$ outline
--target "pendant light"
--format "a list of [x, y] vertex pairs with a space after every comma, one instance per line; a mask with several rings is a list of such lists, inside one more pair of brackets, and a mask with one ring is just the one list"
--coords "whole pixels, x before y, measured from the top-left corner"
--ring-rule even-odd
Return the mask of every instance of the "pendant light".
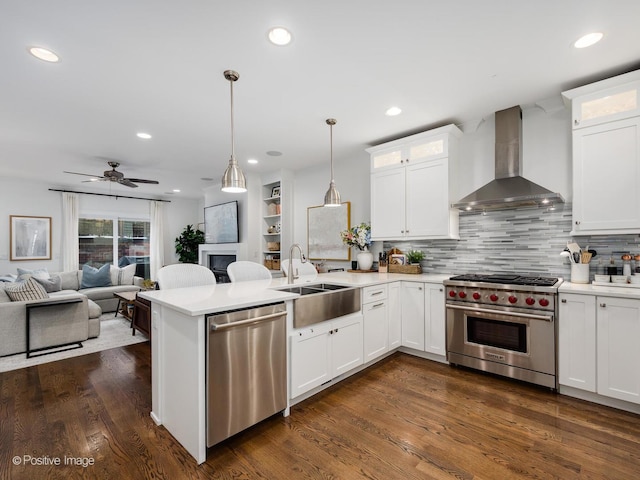
[[340, 195], [335, 186], [333, 167], [333, 142], [332, 131], [333, 127], [336, 123], [336, 119], [330, 118], [325, 121], [330, 126], [330, 143], [331, 147], [330, 151], [331, 179], [329, 188], [325, 195], [324, 202], [324, 207], [339, 207], [341, 204], [341, 200]]
[[231, 70], [226, 70], [224, 73], [225, 78], [230, 82], [231, 102], [231, 157], [229, 161], [229, 164], [222, 177], [222, 192], [239, 193], [247, 191], [245, 177], [236, 160], [235, 155], [234, 128], [234, 114], [233, 91], [233, 83], [239, 79], [239, 75], [238, 72]]

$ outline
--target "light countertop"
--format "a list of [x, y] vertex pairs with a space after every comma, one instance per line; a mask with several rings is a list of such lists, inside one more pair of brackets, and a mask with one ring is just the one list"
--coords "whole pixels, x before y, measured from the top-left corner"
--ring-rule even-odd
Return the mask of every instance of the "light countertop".
[[[286, 277], [264, 280], [162, 290], [143, 291], [138, 294], [146, 299], [171, 308], [189, 316], [196, 316], [242, 308], [246, 308], [281, 301], [291, 300], [299, 296], [298, 294], [280, 291], [276, 288], [289, 286]], [[409, 281], [440, 284], [451, 275], [418, 274], [333, 272], [309, 276], [301, 276], [293, 284], [330, 283], [355, 287], [362, 287], [398, 281]]]
[[584, 284], [565, 282], [559, 287], [559, 293], [570, 293], [590, 295], [596, 295], [611, 296], [621, 298], [640, 299], [640, 288], [633, 286], [615, 286], [615, 284], [605, 285]]

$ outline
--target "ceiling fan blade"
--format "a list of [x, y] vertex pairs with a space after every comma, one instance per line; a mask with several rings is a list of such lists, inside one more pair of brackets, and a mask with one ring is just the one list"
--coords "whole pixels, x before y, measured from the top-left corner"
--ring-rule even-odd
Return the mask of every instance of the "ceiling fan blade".
[[138, 183], [155, 184], [159, 184], [159, 182], [154, 180], [138, 179], [130, 178], [126, 178], [127, 181]]
[[87, 176], [100, 179], [104, 178], [103, 176], [99, 175], [94, 175], [81, 173], [75, 172], [63, 171], [63, 173], [73, 174], [78, 175]]
[[118, 181], [116, 182], [132, 188], [136, 188], [139, 186], [134, 183], [133, 183], [128, 179], [123, 178], [123, 179], [116, 180]]
[[108, 181], [108, 179], [103, 177], [97, 177], [91, 180], [86, 180], [80, 182], [82, 183], [90, 183], [103, 182]]

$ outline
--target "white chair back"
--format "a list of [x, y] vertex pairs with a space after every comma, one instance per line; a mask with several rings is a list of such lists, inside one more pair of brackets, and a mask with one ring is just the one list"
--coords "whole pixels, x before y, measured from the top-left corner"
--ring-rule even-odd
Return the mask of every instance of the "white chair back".
[[[303, 263], [298, 259], [293, 259], [293, 263], [292, 266], [294, 275], [299, 276], [317, 276], [317, 271], [314, 265], [309, 261]], [[281, 270], [286, 278], [288, 273], [289, 259], [285, 259], [281, 261]]]
[[228, 265], [227, 269], [227, 273], [232, 283], [233, 282], [238, 282], [256, 280], [271, 279], [272, 276], [268, 269], [263, 265], [255, 262], [247, 261], [237, 261]]
[[216, 284], [216, 277], [211, 270], [203, 266], [195, 264], [173, 264], [162, 267], [158, 272], [157, 277], [158, 285], [160, 289], [166, 289], [190, 287]]

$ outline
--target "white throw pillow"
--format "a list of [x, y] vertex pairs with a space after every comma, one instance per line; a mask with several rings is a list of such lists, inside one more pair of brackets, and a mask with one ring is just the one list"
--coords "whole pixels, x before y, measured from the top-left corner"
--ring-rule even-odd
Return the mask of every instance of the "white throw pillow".
[[132, 285], [135, 274], [137, 264], [131, 264], [121, 268], [113, 266], [113, 264], [110, 268], [110, 272], [111, 280], [112, 285]]

